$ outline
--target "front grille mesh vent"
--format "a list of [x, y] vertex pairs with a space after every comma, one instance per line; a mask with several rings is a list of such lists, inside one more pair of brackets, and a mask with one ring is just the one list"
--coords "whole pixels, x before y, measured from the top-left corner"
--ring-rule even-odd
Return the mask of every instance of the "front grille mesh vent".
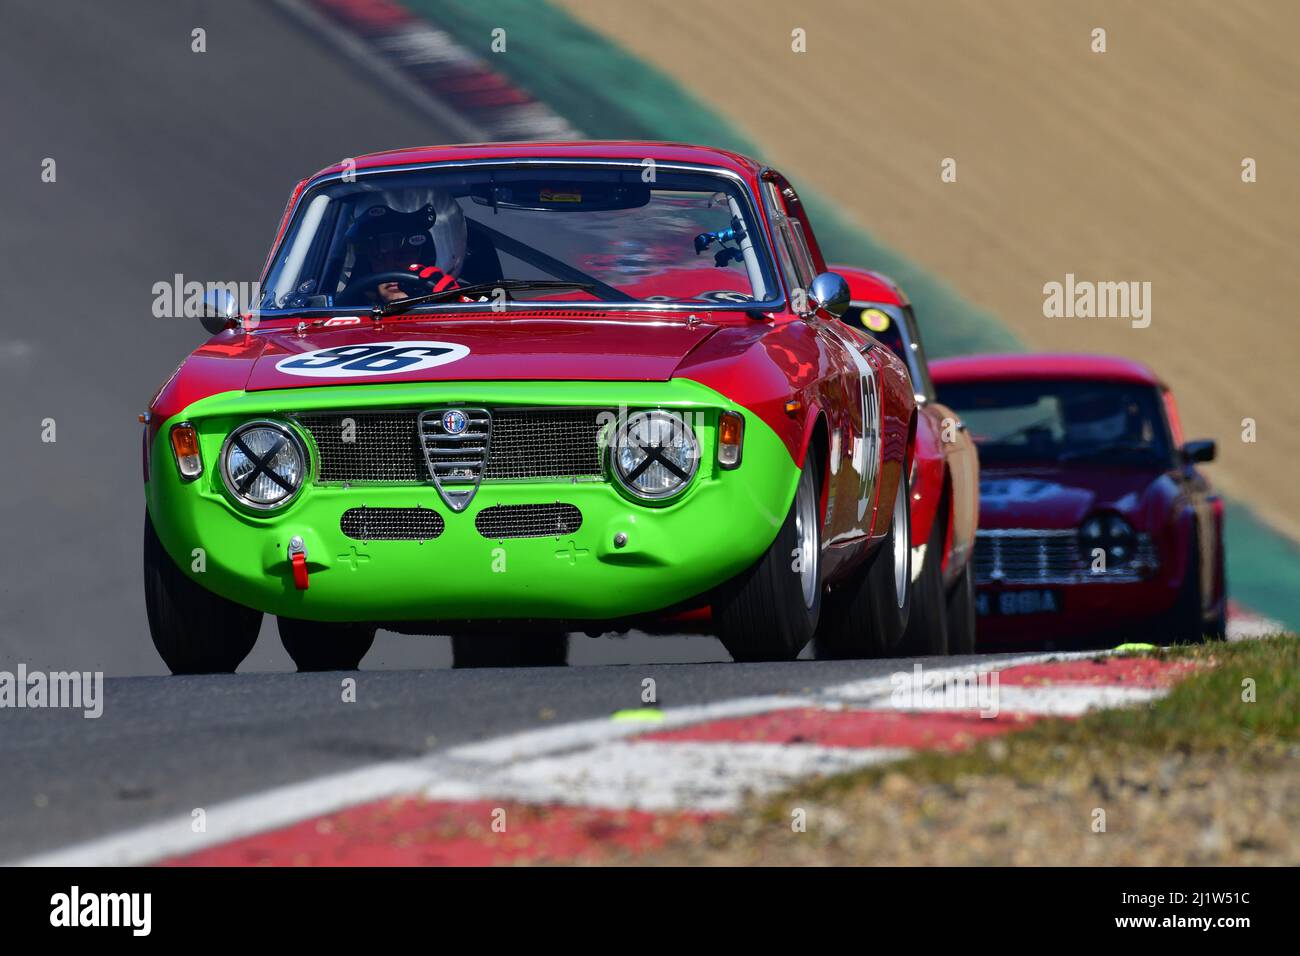
[[576, 532], [582, 524], [582, 514], [576, 506], [564, 503], [551, 504], [501, 505], [486, 508], [475, 517], [475, 525], [480, 534], [490, 539], [541, 537], [557, 536]]
[[349, 509], [340, 518], [340, 529], [347, 537], [363, 541], [386, 540], [431, 540], [440, 536], [444, 529], [444, 519], [436, 512], [426, 508], [394, 508], [361, 506]]

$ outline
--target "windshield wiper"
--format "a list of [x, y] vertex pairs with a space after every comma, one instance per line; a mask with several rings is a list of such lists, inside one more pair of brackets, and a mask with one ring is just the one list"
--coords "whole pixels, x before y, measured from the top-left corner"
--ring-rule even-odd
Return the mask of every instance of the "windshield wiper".
[[565, 280], [531, 279], [505, 279], [494, 282], [479, 283], [458, 288], [450, 288], [420, 296], [393, 301], [381, 306], [376, 305], [371, 312], [375, 318], [402, 314], [419, 305], [443, 301], [461, 296], [471, 296], [491, 293], [498, 289], [508, 292], [531, 290], [578, 290], [590, 292], [596, 288], [594, 283]]

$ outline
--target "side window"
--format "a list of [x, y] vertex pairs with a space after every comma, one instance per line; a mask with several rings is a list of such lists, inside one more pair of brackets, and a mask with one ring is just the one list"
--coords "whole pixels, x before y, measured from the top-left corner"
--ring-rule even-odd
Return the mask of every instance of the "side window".
[[793, 295], [796, 289], [806, 291], [813, 277], [808, 270], [809, 257], [797, 223], [786, 216], [779, 192], [774, 183], [765, 182], [763, 186], [764, 196], [773, 230], [780, 268]]
[[1169, 429], [1175, 446], [1181, 446], [1184, 440], [1182, 427], [1177, 407], [1172, 394], [1169, 390], [1162, 390], [1161, 397], [1165, 408]]
[[918, 325], [910, 305], [904, 308], [904, 314], [911, 341], [911, 347], [915, 360], [915, 370], [918, 375], [918, 379], [913, 386], [930, 401], [935, 401], [934, 386], [929, 374], [928, 361], [924, 348]]
[[793, 256], [789, 243], [785, 217], [775, 185], [766, 181], [763, 185], [763, 194], [773, 232], [779, 266], [786, 284], [792, 292], [801, 285], [794, 267]]
[[797, 219], [786, 218], [785, 222], [790, 235], [793, 249], [796, 269], [800, 277], [800, 283], [805, 289], [809, 286], [817, 273], [812, 258], [805, 241], [802, 225]]

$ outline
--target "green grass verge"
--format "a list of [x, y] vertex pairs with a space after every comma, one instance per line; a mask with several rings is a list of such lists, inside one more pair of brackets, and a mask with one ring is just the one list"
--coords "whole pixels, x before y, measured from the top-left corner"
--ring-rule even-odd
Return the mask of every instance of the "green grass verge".
[[[1028, 783], [1043, 783], [1075, 768], [1121, 766], [1143, 756], [1176, 753], [1232, 756], [1262, 767], [1293, 761], [1300, 738], [1300, 638], [1290, 634], [1271, 638], [1170, 649], [1150, 655], [1159, 659], [1195, 661], [1206, 666], [1180, 681], [1169, 694], [1149, 707], [1118, 708], [1091, 713], [1076, 720], [1045, 719], [1010, 737], [986, 738], [965, 752], [927, 752], [900, 762], [831, 778], [801, 792], [811, 795], [831, 796], [864, 785], [872, 785], [888, 774], [898, 773], [923, 782], [947, 784], [966, 776], [1004, 775]], [[1243, 700], [1246, 680], [1254, 682], [1254, 703]], [[770, 813], [787, 814], [786, 803], [775, 801]]]

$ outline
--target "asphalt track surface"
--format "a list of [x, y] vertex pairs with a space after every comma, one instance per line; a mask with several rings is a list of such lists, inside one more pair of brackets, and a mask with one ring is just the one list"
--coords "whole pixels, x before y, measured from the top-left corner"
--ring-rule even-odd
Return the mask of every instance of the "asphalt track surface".
[[[358, 676], [357, 703], [341, 704], [340, 674], [294, 675], [269, 617], [256, 650], [233, 677], [168, 678], [149, 641], [141, 593], [140, 413], [153, 391], [204, 336], [194, 320], [152, 318], [153, 284], [179, 274], [202, 281], [255, 280], [289, 189], [298, 178], [343, 157], [403, 145], [448, 141], [448, 135], [269, 5], [244, 2], [6, 0], [0, 40], [0, 316], [0, 561], [0, 669], [105, 671], [104, 716], [90, 721], [76, 711], [0, 709], [0, 862], [286, 783], [510, 732], [639, 707], [642, 679], [656, 678], [660, 703], [672, 706], [757, 694], [796, 692], [898, 669], [899, 661], [733, 665], [716, 640], [704, 637], [573, 638], [568, 668], [453, 671], [447, 640], [381, 634]], [[206, 29], [207, 53], [191, 52], [191, 29]], [[40, 181], [44, 158], [56, 159], [56, 182]], [[41, 441], [44, 419], [55, 419], [56, 442]]]

